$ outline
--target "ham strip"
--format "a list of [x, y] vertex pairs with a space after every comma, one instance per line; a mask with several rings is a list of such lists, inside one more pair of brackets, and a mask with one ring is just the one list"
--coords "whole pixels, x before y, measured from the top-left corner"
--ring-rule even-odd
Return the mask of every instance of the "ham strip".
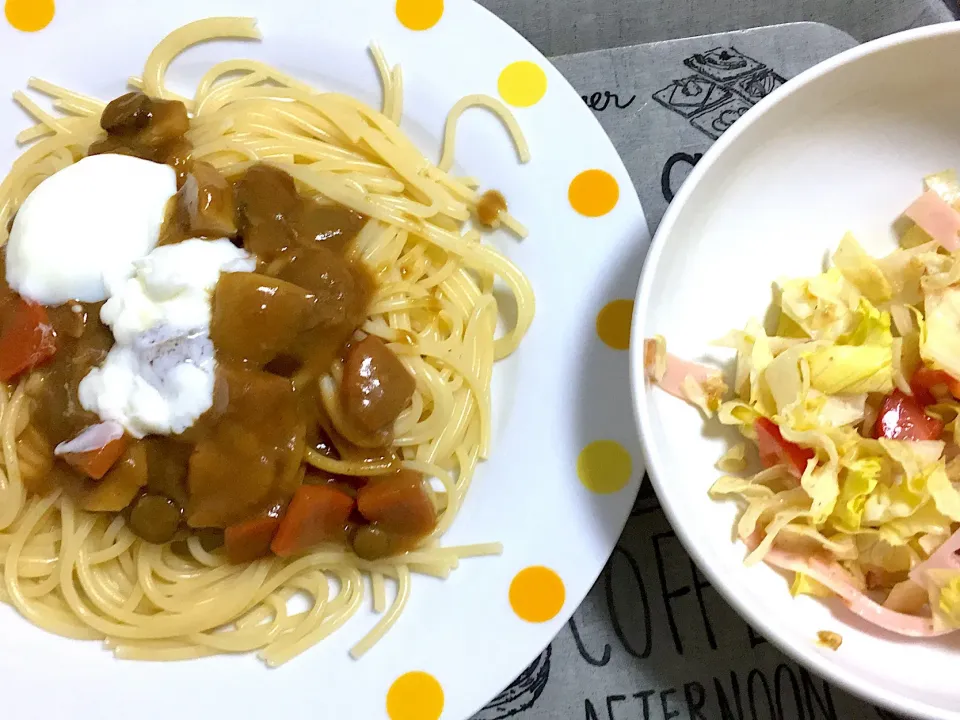
[[[772, 549], [762, 558], [770, 565], [781, 569], [802, 573], [826, 587], [836, 594], [852, 612], [870, 623], [888, 631], [911, 637], [932, 637], [951, 633], [952, 629], [935, 629], [932, 618], [911, 615], [890, 610], [872, 600], [857, 588], [852, 577], [837, 562], [821, 556], [805, 556], [777, 549]], [[762, 538], [758, 532], [745, 541], [748, 547], [754, 548]]]
[[920, 585], [927, 587], [926, 571], [934, 569], [944, 569], [960, 572], [960, 558], [956, 554], [960, 549], [960, 530], [952, 535], [923, 562], [912, 569], [909, 576], [911, 580]]
[[946, 202], [933, 190], [927, 190], [904, 211], [904, 215], [915, 222], [922, 229], [948, 251], [952, 252], [960, 248], [960, 214], [951, 205]]
[[678, 358], [668, 352], [665, 357], [665, 372], [659, 380], [655, 378], [652, 367], [646, 366], [647, 376], [664, 391], [684, 401], [689, 401], [687, 394], [683, 390], [684, 382], [689, 377], [698, 384], [702, 386], [713, 380], [720, 378], [722, 374], [720, 370]]

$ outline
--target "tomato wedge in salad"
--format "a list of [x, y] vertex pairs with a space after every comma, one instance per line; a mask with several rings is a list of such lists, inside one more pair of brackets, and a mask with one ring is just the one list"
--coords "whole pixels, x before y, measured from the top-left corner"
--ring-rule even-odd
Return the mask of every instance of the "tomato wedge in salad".
[[875, 435], [879, 438], [916, 441], [937, 440], [941, 437], [944, 427], [943, 422], [927, 414], [916, 398], [907, 395], [898, 389], [894, 389], [884, 400], [879, 410], [875, 426]]
[[761, 461], [765, 467], [772, 467], [779, 464], [785, 465], [791, 473], [798, 478], [802, 476], [806, 468], [808, 461], [815, 457], [815, 451], [784, 439], [779, 428], [772, 420], [760, 417], [753, 423], [757, 434], [758, 445]]

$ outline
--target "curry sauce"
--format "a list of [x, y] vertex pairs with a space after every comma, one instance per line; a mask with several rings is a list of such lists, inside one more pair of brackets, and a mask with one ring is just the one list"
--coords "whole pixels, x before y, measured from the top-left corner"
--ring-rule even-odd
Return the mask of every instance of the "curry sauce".
[[[239, 563], [272, 552], [285, 557], [329, 541], [351, 548], [369, 560], [409, 549], [435, 528], [438, 511], [425, 478], [400, 468], [398, 451], [393, 447], [393, 423], [410, 403], [417, 384], [403, 363], [379, 338], [361, 332], [377, 282], [364, 265], [349, 260], [346, 252], [367, 218], [300, 190], [290, 175], [275, 166], [256, 164], [230, 179], [208, 163], [190, 158], [189, 119], [183, 104], [130, 93], [108, 104], [100, 121], [106, 135], [92, 144], [89, 153], [120, 153], [168, 164], [178, 172], [178, 194], [171, 200], [159, 243], [172, 244], [190, 238], [228, 238], [257, 258], [255, 273], [222, 273], [213, 294], [210, 333], [217, 362], [213, 406], [181, 435], [122, 438], [103, 477], [94, 477], [85, 466], [54, 456], [53, 449], [101, 420], [80, 405], [77, 386], [87, 373], [103, 361], [113, 344], [112, 333], [100, 320], [100, 303], [73, 302], [45, 309], [32, 332], [42, 332], [52, 345], [3, 379], [28, 371], [30, 422], [18, 441], [27, 489], [40, 494], [62, 487], [84, 510], [123, 514], [129, 527], [147, 542], [162, 543], [198, 533], [208, 550], [226, 541], [228, 558]], [[302, 462], [308, 449], [334, 460], [397, 470], [377, 477], [341, 476], [321, 471]], [[0, 337], [22, 326], [24, 302], [4, 283], [0, 284]], [[331, 374], [338, 376], [337, 418], [324, 410], [320, 379]]]

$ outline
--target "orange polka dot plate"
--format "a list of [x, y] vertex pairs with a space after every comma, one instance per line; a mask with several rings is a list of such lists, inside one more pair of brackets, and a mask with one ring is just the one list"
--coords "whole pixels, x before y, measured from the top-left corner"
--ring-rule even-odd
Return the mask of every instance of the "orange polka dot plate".
[[[206, 16], [256, 17], [264, 41], [207, 43], [191, 48], [170, 66], [167, 83], [175, 90], [192, 88], [212, 63], [239, 57], [263, 60], [320, 89], [347, 93], [380, 108], [382, 87], [368, 48], [373, 41], [404, 74], [403, 130], [434, 163], [440, 156], [448, 112], [465, 95], [486, 94], [510, 110], [529, 144], [530, 160], [522, 164], [500, 120], [484, 108], [467, 109], [458, 122], [455, 172], [503, 193], [510, 211], [530, 232], [521, 242], [499, 229], [486, 237], [528, 276], [536, 298], [536, 316], [518, 351], [494, 366], [492, 386], [492, 440], [489, 460], [480, 465], [458, 517], [442, 539], [444, 545], [502, 542], [502, 556], [463, 559], [446, 580], [414, 576], [409, 602], [390, 632], [358, 661], [347, 652], [379, 619], [368, 602], [335, 634], [273, 671], [246, 654], [166, 663], [117, 660], [96, 643], [63, 639], [35, 628], [5, 605], [0, 606], [6, 688], [3, 717], [35, 717], [42, 697], [43, 716], [106, 720], [130, 717], [131, 698], [147, 698], [134, 713], [139, 720], [304, 716], [350, 720], [464, 720], [517, 677], [566, 622], [604, 567], [629, 513], [644, 472], [628, 398], [629, 322], [639, 260], [649, 239], [642, 208], [619, 156], [580, 96], [536, 49], [486, 10], [468, 0], [289, 0], [169, 0], [153, 3], [106, 0], [3, 0], [0, 37], [4, 61], [0, 71], [0, 165], [4, 174], [21, 151], [13, 140], [30, 122], [9, 98], [33, 76], [107, 100], [126, 92], [126, 78], [140, 74], [148, 52], [171, 30]], [[56, 688], [50, 684], [50, 668], [56, 666]]]

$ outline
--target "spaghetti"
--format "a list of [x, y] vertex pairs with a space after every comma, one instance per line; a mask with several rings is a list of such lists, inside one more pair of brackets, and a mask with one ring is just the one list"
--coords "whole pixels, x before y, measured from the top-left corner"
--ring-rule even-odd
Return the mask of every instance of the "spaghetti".
[[[346, 549], [323, 547], [294, 559], [270, 557], [235, 566], [191, 536], [184, 550], [145, 542], [128, 530], [122, 517], [82, 511], [62, 492], [33, 497], [25, 488], [24, 477], [49, 471], [49, 458], [36, 452], [29, 441], [28, 379], [0, 391], [0, 433], [4, 471], [0, 477], [0, 597], [38, 627], [70, 638], [101, 639], [119, 658], [173, 660], [255, 650], [270, 667], [284, 663], [337, 630], [358, 610], [369, 588], [379, 621], [350, 653], [361, 657], [396, 621], [409, 598], [413, 573], [445, 578], [463, 558], [500, 553], [499, 543], [441, 548], [439, 540], [458, 514], [476, 466], [490, 451], [490, 384], [493, 362], [514, 352], [533, 319], [534, 299], [527, 278], [469, 225], [480, 197], [475, 181], [450, 174], [457, 116], [470, 106], [482, 105], [501, 116], [523, 162], [529, 155], [520, 128], [502, 105], [489, 97], [471, 96], [458, 103], [448, 120], [442, 161], [435, 166], [401, 133], [402, 77], [398, 67], [390, 68], [378, 48], [371, 48], [385, 95], [381, 112], [347, 95], [320, 92], [263, 63], [238, 59], [220, 63], [205, 73], [192, 98], [180, 98], [165, 85], [167, 67], [187, 47], [216, 38], [260, 39], [252, 19], [215, 18], [194, 22], [171, 33], [151, 52], [142, 75], [129, 83], [156, 98], [182, 100], [191, 114], [192, 158], [208, 162], [229, 178], [262, 161], [280, 167], [308, 191], [370, 218], [346, 252], [369, 267], [378, 284], [363, 331], [383, 339], [417, 380], [413, 401], [397, 420], [393, 433], [404, 467], [433, 477], [442, 514], [435, 530], [419, 548], [392, 558], [365, 562]], [[100, 133], [99, 118], [105, 103], [33, 78], [28, 87], [52, 97], [56, 117], [19, 92], [14, 97], [37, 122], [16, 139], [28, 146], [0, 186], [0, 243], [6, 242], [12, 217], [27, 195], [45, 178], [81, 158]], [[391, 471], [390, 464], [333, 459], [308, 448], [304, 462], [340, 475], [369, 476]], [[517, 321], [498, 336], [498, 307], [492, 291], [498, 278], [517, 301]], [[320, 382], [325, 408], [335, 418], [338, 364]], [[522, 238], [525, 229], [504, 210], [499, 221]], [[310, 599], [308, 610], [290, 610], [295, 595]], [[391, 599], [386, 578], [397, 587]]]

